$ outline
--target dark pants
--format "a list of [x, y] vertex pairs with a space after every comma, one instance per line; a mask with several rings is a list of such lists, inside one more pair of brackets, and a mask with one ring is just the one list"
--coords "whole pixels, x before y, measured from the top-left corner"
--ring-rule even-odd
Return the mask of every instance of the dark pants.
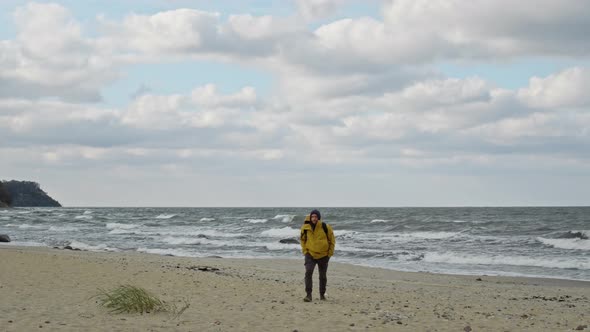
[[321, 295], [325, 294], [326, 290], [327, 278], [327, 273], [329, 258], [328, 256], [319, 259], [315, 259], [308, 253], [305, 257], [305, 263], [304, 263], [306, 271], [305, 274], [305, 287], [307, 295], [311, 295], [313, 286], [312, 278], [316, 263], [318, 265], [319, 273], [320, 293]]

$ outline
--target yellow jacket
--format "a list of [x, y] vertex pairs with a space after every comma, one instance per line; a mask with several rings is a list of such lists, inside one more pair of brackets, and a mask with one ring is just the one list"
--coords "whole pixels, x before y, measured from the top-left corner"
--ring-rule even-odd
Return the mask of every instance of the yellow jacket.
[[309, 216], [307, 216], [304, 224], [301, 228], [301, 245], [303, 254], [305, 255], [309, 253], [314, 259], [319, 259], [326, 256], [331, 257], [334, 253], [335, 243], [335, 239], [332, 227], [326, 223], [328, 234], [325, 233], [322, 225], [322, 221], [318, 220], [314, 230], [309, 220]]

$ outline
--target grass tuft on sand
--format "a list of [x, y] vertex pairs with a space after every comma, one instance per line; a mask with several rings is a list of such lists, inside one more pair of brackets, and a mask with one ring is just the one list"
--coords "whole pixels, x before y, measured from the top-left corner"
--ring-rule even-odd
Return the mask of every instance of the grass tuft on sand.
[[96, 296], [100, 305], [109, 309], [114, 313], [139, 313], [162, 312], [168, 312], [172, 313], [177, 317], [188, 308], [190, 304], [186, 300], [184, 305], [179, 311], [176, 305], [169, 304], [142, 288], [131, 285], [121, 285], [111, 290], [99, 289], [99, 293]]

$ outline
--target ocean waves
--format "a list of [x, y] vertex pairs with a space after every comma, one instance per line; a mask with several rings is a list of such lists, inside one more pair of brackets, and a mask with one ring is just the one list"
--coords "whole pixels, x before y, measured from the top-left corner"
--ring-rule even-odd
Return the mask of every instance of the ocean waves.
[[[337, 242], [334, 261], [413, 271], [427, 271], [464, 274], [481, 273], [512, 275], [532, 275], [590, 280], [590, 232], [587, 228], [587, 219], [590, 209], [572, 207], [565, 218], [562, 210], [526, 208], [362, 209], [322, 209], [323, 219], [333, 227]], [[301, 258], [301, 248], [297, 242], [281, 243], [283, 239], [298, 240], [303, 219], [310, 209], [264, 208], [169, 209], [163, 208], [64, 208], [60, 209], [22, 209], [0, 210], [0, 233], [10, 235], [15, 244], [31, 245], [62, 246], [69, 244], [82, 250], [101, 251], [131, 250], [155, 254], [197, 257], [207, 256]]]
[[543, 257], [519, 256], [472, 254], [445, 252], [442, 253], [434, 252], [424, 254], [424, 262], [439, 263], [469, 265], [499, 265], [549, 268], [564, 269], [575, 269], [590, 270], [590, 261], [581, 259], [569, 259], [566, 257]]

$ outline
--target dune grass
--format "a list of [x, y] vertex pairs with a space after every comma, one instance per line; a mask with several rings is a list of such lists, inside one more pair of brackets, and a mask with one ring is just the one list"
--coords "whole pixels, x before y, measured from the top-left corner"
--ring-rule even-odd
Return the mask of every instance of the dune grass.
[[99, 293], [95, 296], [98, 300], [99, 304], [109, 309], [113, 313], [138, 313], [163, 312], [167, 312], [171, 313], [176, 317], [183, 313], [190, 305], [186, 299], [183, 307], [179, 309], [175, 304], [169, 304], [142, 288], [131, 285], [121, 285], [111, 290], [99, 289]]

